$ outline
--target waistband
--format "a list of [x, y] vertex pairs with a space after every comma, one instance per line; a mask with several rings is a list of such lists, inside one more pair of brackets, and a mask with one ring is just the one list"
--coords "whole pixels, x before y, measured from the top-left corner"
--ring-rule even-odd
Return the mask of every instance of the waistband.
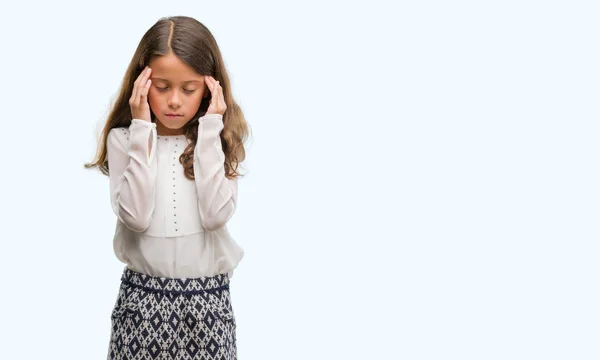
[[121, 279], [122, 283], [130, 286], [139, 288], [151, 292], [170, 294], [180, 294], [189, 295], [197, 293], [212, 292], [229, 288], [230, 279], [227, 273], [219, 274], [212, 276], [185, 278], [178, 278], [158, 277], [145, 274], [135, 271], [125, 266]]

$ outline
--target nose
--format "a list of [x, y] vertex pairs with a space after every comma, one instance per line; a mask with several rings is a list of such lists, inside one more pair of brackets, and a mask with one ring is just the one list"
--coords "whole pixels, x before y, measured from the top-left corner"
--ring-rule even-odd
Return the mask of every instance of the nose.
[[179, 108], [177, 107], [181, 106], [181, 100], [176, 91], [174, 91], [172, 96], [169, 98], [168, 102], [168, 106], [172, 108]]

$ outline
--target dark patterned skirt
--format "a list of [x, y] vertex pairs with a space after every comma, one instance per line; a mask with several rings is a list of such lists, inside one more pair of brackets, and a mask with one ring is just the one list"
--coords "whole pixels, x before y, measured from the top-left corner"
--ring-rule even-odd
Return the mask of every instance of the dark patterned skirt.
[[172, 359], [184, 360], [199, 359], [215, 359], [230, 360], [237, 359], [236, 338], [236, 324], [229, 291], [229, 278], [226, 273], [209, 277], [187, 278], [178, 279], [174, 278], [154, 277], [137, 272], [125, 267], [116, 303], [111, 316], [111, 334], [108, 358], [113, 360]]

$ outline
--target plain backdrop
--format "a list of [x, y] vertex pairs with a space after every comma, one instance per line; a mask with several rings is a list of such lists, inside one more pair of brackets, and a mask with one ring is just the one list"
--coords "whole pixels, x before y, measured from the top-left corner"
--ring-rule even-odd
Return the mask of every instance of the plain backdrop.
[[185, 1], [14, 2], [1, 5], [1, 198], [2, 233], [0, 346], [2, 359], [105, 359], [108, 347], [110, 319], [124, 265], [115, 258], [111, 241], [117, 219], [110, 207], [108, 178], [82, 166], [94, 158], [97, 138], [131, 57], [144, 32], [164, 15], [194, 16], [212, 31], [224, 56], [235, 96], [252, 129], [236, 213], [228, 225], [246, 255], [232, 277], [231, 292], [237, 325], [239, 359], [297, 359], [486, 359], [600, 359], [599, 265], [599, 66], [600, 7], [593, 1], [426, 1]]

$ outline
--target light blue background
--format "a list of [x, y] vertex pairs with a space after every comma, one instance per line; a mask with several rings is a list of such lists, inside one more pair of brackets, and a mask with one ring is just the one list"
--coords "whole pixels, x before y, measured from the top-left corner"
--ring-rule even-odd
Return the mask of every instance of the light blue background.
[[109, 204], [108, 178], [82, 167], [95, 155], [97, 136], [141, 35], [161, 16], [181, 14], [196, 17], [215, 34], [231, 77], [234, 94], [253, 130], [237, 212], [228, 227], [247, 254], [232, 278], [232, 299], [238, 325], [238, 349], [240, 360], [295, 359], [474, 359], [599, 359], [599, 203], [599, 6], [593, 1], [468, 1], [356, 2], [174, 1], [24, 2], [0, 5], [2, 57], [1, 115], [2, 206], [1, 359], [104, 359], [109, 344], [110, 318], [123, 266], [113, 255], [112, 239], [116, 219]]

